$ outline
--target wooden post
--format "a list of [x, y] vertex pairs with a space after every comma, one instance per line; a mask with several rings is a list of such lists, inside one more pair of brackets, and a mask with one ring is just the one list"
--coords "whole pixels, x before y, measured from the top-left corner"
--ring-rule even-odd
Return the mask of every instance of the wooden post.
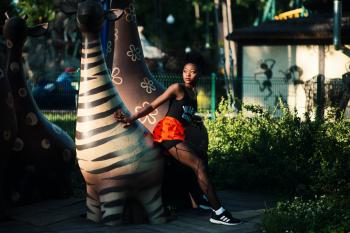
[[325, 46], [323, 45], [319, 45], [319, 74], [317, 77], [317, 104], [316, 115], [316, 119], [321, 120], [322, 120], [324, 116], [325, 98], [325, 75], [324, 77], [325, 69]]
[[[224, 47], [224, 54], [225, 60], [224, 58], [225, 64], [225, 75], [228, 81], [227, 83], [228, 97], [230, 107], [232, 103], [231, 101], [231, 97], [230, 97], [233, 93], [233, 82], [231, 73], [231, 64], [232, 66], [231, 57], [231, 52], [230, 43], [227, 39], [223, 39]], [[222, 4], [223, 27], [223, 32], [224, 38], [229, 32], [229, 21], [228, 6], [226, 1], [223, 1]]]

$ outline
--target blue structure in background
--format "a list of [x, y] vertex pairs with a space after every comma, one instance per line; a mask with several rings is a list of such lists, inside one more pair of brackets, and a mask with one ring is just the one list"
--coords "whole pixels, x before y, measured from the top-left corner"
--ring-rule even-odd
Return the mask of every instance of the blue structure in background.
[[[105, 21], [103, 25], [102, 31], [101, 34], [101, 42], [104, 53], [106, 53], [107, 47], [108, 30], [108, 26], [109, 22], [107, 21]], [[109, 0], [105, 0], [102, 2], [104, 10], [107, 11], [108, 11], [110, 7]]]
[[74, 68], [66, 68], [64, 72], [59, 75], [55, 82], [50, 82], [42, 81], [36, 86], [32, 89], [32, 93], [35, 100], [37, 104], [40, 109], [61, 110], [76, 110], [76, 100], [77, 90], [74, 89], [72, 85], [72, 80], [74, 80], [74, 76], [75, 70]]

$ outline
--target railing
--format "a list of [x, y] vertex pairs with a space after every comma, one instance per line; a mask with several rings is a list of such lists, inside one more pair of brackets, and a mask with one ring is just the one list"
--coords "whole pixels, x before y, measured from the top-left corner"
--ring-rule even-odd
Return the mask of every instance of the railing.
[[[281, 101], [292, 110], [295, 109], [302, 115], [305, 111], [313, 113], [320, 100], [317, 94], [317, 89], [319, 85], [316, 77], [306, 82], [298, 80], [287, 80], [281, 77], [274, 77], [270, 79], [249, 77], [243, 77], [242, 82], [243, 104], [261, 105], [265, 110], [278, 109], [278, 104]], [[48, 96], [42, 96], [38, 99], [44, 100], [43, 104], [38, 101], [39, 107], [49, 120], [55, 123], [63, 128], [74, 138], [77, 93], [72, 93], [71, 89], [68, 95], [63, 86]], [[197, 85], [197, 96], [199, 112], [203, 114], [207, 114], [215, 112], [216, 96], [216, 88], [220, 89], [224, 88], [224, 80], [217, 79], [214, 75], [210, 77], [206, 76], [200, 78]], [[324, 96], [324, 106], [333, 106], [339, 103], [344, 93], [344, 85], [342, 79], [325, 79], [323, 90]], [[182, 82], [181, 75], [173, 74], [157, 74], [153, 77], [166, 87], [174, 83]], [[350, 115], [349, 107], [347, 108], [346, 115]]]
[[[281, 101], [292, 110], [296, 109], [300, 115], [306, 112], [310, 112], [312, 116], [317, 108], [318, 107], [338, 107], [345, 93], [346, 88], [342, 79], [338, 78], [325, 78], [322, 76], [316, 76], [307, 81], [297, 80], [292, 79], [288, 80], [284, 77], [274, 77], [270, 79], [265, 78], [243, 77], [242, 81], [243, 103], [248, 104], [260, 105], [266, 110], [276, 109]], [[349, 115], [349, 108], [347, 108], [345, 114], [345, 115]]]
[[243, 103], [246, 104], [250, 104], [259, 105], [266, 109], [270, 109], [276, 107], [280, 100], [294, 108], [295, 103], [294, 99], [297, 98], [297, 90], [301, 85], [294, 85], [290, 82], [286, 82], [283, 78], [264, 79], [260, 78], [255, 79], [254, 77], [244, 77], [242, 81]]
[[[40, 109], [45, 111], [56, 110], [67, 110], [74, 111], [76, 110], [77, 92], [75, 89], [77, 85], [73, 85], [69, 86], [55, 83], [47, 84], [46, 83], [45, 87], [37, 87], [33, 88], [33, 95]], [[199, 79], [197, 85], [198, 112], [206, 112], [215, 111], [216, 93], [216, 81], [215, 83], [216, 76], [214, 75], [212, 76], [204, 76]], [[174, 83], [179, 83], [183, 82], [181, 75], [175, 74], [155, 74], [154, 77], [166, 88]], [[49, 88], [52, 87], [52, 90]]]

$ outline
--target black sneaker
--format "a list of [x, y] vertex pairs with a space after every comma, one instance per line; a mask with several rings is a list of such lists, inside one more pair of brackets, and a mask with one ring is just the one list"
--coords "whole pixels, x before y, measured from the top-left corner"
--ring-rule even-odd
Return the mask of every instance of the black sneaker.
[[213, 211], [210, 220], [210, 222], [215, 224], [232, 225], [237, 225], [242, 223], [243, 222], [239, 219], [234, 218], [229, 211], [225, 210], [222, 214], [218, 215]]

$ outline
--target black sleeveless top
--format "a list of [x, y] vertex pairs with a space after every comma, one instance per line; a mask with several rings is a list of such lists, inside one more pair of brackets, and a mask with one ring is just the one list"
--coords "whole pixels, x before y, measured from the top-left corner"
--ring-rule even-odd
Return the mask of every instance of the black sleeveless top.
[[172, 98], [170, 101], [170, 103], [168, 111], [166, 115], [174, 118], [181, 122], [182, 124], [187, 125], [185, 124], [191, 123], [192, 117], [196, 112], [197, 110], [197, 100], [192, 98], [191, 97], [189, 93], [190, 90], [182, 84], [180, 84], [180, 85], [184, 92], [184, 96], [181, 100], [177, 100], [176, 97]]

